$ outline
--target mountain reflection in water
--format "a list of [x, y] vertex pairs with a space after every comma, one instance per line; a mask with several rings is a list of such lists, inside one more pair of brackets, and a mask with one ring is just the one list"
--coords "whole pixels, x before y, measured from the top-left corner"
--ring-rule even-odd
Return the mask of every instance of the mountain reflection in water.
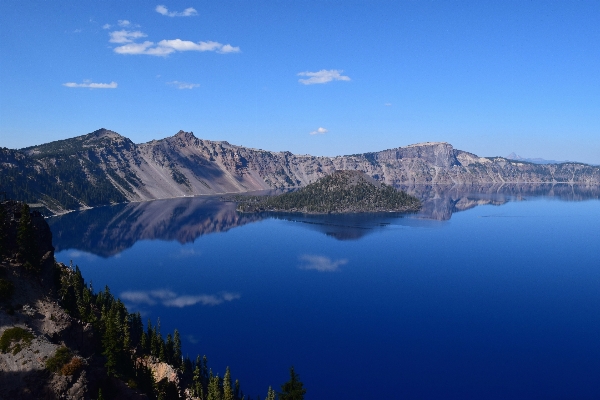
[[407, 225], [426, 224], [426, 220], [448, 221], [454, 213], [470, 209], [480, 205], [501, 205], [511, 201], [521, 201], [532, 196], [544, 196], [566, 201], [579, 201], [600, 198], [600, 187], [544, 184], [522, 185], [484, 185], [480, 186], [420, 185], [397, 187], [421, 199], [423, 205], [421, 210], [414, 214], [390, 213], [375, 213], [332, 215], [285, 213], [244, 214], [237, 212], [235, 203], [222, 201], [217, 197], [196, 197], [123, 204], [70, 213], [65, 215], [48, 219], [57, 253], [69, 249], [76, 249], [104, 257], [111, 257], [131, 247], [139, 240], [176, 240], [182, 244], [191, 242], [203, 235], [220, 232], [267, 218], [276, 218], [301, 223], [306, 227], [340, 240], [354, 240], [392, 225]]

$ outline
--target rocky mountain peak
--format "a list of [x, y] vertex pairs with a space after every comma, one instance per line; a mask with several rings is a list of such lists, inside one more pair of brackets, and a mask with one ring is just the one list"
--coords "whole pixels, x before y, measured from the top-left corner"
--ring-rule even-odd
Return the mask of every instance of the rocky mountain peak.
[[103, 128], [101, 128], [87, 135], [89, 137], [93, 137], [100, 138], [108, 136], [111, 137], [118, 136], [122, 136], [116, 132]]
[[185, 131], [181, 130], [176, 134], [174, 136], [175, 138], [186, 139], [196, 139], [196, 138], [192, 131], [188, 132]]

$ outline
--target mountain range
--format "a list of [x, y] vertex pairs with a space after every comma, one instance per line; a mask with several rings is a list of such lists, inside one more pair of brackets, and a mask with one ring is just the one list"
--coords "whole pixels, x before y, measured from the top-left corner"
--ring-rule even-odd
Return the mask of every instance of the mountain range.
[[452, 145], [442, 142], [428, 142], [376, 152], [332, 157], [321, 157], [255, 149], [230, 144], [225, 141], [210, 141], [197, 138], [192, 132], [180, 131], [173, 136], [137, 145], [114, 131], [100, 129], [86, 135], [17, 150], [0, 148], [0, 188], [8, 197], [37, 204], [57, 213], [71, 210], [110, 204], [200, 195], [245, 192], [278, 189], [292, 189], [302, 187], [336, 170], [359, 170], [379, 181], [393, 186], [445, 184], [471, 185], [517, 183], [562, 183], [592, 185], [600, 185], [600, 167], [574, 162], [554, 164], [537, 164], [500, 157], [481, 157], [465, 151], [454, 149]]
[[569, 162], [568, 160], [564, 161], [549, 160], [541, 158], [528, 158], [517, 155], [514, 151], [507, 156], [505, 157], [508, 159], [518, 161], [523, 161], [538, 164], [557, 164]]

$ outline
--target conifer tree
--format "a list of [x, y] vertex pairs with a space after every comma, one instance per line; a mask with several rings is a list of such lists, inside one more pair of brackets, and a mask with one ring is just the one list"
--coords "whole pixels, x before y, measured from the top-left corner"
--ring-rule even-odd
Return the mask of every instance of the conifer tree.
[[275, 400], [276, 398], [276, 392], [271, 388], [273, 387], [269, 386], [267, 395], [266, 400]]
[[299, 380], [299, 376], [295, 373], [293, 365], [290, 369], [290, 380], [282, 385], [281, 388], [282, 391], [279, 394], [279, 400], [303, 400], [306, 390], [303, 386], [303, 383]]
[[37, 271], [39, 266], [39, 259], [35, 244], [35, 239], [29, 207], [26, 203], [23, 203], [21, 210], [21, 217], [19, 223], [17, 235], [17, 242], [20, 258], [26, 268], [31, 271]]
[[129, 351], [131, 347], [131, 343], [130, 324], [129, 315], [126, 315], [123, 322], [122, 326], [123, 334], [123, 345], [124, 351], [129, 352]]
[[167, 337], [165, 345], [165, 358], [167, 363], [172, 364], [173, 364], [174, 346], [173, 340], [171, 334], [167, 334]]
[[141, 338], [140, 341], [140, 345], [142, 354], [147, 354], [149, 346], [146, 332], [142, 332]]
[[225, 374], [223, 380], [223, 400], [234, 400], [234, 397], [231, 382], [231, 376], [229, 367], [227, 365]]
[[196, 397], [198, 397], [202, 398], [202, 382], [201, 371], [199, 363], [197, 361], [195, 368], [193, 372], [193, 390]]
[[[218, 375], [218, 374], [215, 376], [211, 376], [209, 380], [208, 391], [208, 393], [207, 400], [223, 400], [219, 376]], [[211, 375], [212, 375], [212, 371], [211, 370]]]
[[115, 321], [113, 313], [113, 309], [111, 309], [105, 317], [105, 323], [104, 332], [102, 340], [103, 350], [104, 348], [103, 354], [106, 358], [105, 366], [108, 374], [111, 375], [116, 375], [119, 361], [118, 337], [117, 328], [115, 325]]
[[236, 399], [240, 398], [240, 385], [239, 380], [236, 379], [235, 381], [234, 388], [234, 396]]
[[164, 341], [160, 340], [159, 343], [159, 352], [158, 357], [161, 362], [167, 362], [166, 350]]
[[[208, 356], [204, 355], [202, 361], [202, 375], [204, 379], [205, 382], [207, 382], [209, 378], [209, 373], [207, 357]], [[212, 376], [212, 371], [210, 371], [210, 375]]]
[[177, 368], [181, 366], [182, 353], [181, 350], [181, 340], [179, 332], [176, 328], [174, 331], [173, 343], [174, 341], [173, 357], [172, 364]]

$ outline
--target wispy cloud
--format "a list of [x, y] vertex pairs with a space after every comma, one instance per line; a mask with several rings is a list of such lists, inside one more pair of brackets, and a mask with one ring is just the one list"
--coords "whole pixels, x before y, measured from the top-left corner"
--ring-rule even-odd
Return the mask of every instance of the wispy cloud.
[[101, 89], [113, 89], [117, 88], [118, 84], [114, 81], [110, 83], [96, 83], [88, 81], [84, 81], [83, 83], [67, 82], [62, 85], [71, 88], [80, 88]]
[[113, 26], [111, 25], [107, 23], [108, 24], [104, 24], [102, 27], [102, 29], [105, 29], [106, 30], [111, 28]]
[[388, 106], [392, 106], [392, 103], [385, 103], [384, 105], [390, 107]]
[[230, 45], [231, 44], [227, 44], [222, 46], [217, 50], [217, 52], [222, 54], [233, 53], [237, 53], [241, 51], [239, 47], [235, 47]]
[[195, 344], [199, 343], [199, 340], [193, 335], [190, 334], [186, 336], [187, 339], [190, 343]]
[[[178, 81], [170, 81], [172, 82], [167, 82], [167, 84], [174, 86], [179, 89], [192, 89], [200, 86], [200, 84], [190, 83]], [[192, 250], [192, 255], [193, 253], [193, 248]]]
[[322, 127], [319, 127], [318, 129], [309, 133], [311, 135], [315, 135], [324, 134], [328, 132], [328, 130]]
[[121, 30], [119, 31], [114, 31], [109, 33], [110, 38], [108, 42], [115, 43], [131, 43], [137, 39], [142, 38], [147, 36], [146, 34], [140, 31], [135, 31]]
[[126, 301], [137, 304], [155, 305], [159, 303], [167, 307], [176, 307], [180, 308], [197, 304], [214, 306], [241, 298], [241, 294], [229, 292], [221, 292], [217, 294], [181, 295], [167, 289], [159, 289], [161, 290], [143, 291], [125, 291], [120, 294], [120, 298]]
[[[240, 52], [240, 48], [232, 46], [229, 43], [224, 45], [218, 42], [210, 41], [203, 41], [195, 42], [178, 39], [166, 40], [162, 40], [157, 43], [146, 41], [142, 43], [131, 43], [134, 35], [138, 37], [146, 37], [146, 35], [138, 31], [133, 32], [122, 31], [111, 32], [111, 42], [115, 43], [129, 43], [115, 48], [114, 51], [119, 54], [131, 54], [136, 55], [141, 54], [159, 56], [165, 56], [174, 52], [195, 51], [203, 52], [208, 51], [212, 51], [223, 54]], [[121, 42], [117, 42], [117, 40], [124, 40]]]
[[341, 75], [343, 72], [343, 70], [321, 70], [316, 72], [301, 72], [296, 75], [301, 76], [309, 77], [306, 79], [299, 79], [299, 82], [305, 85], [318, 84], [322, 84], [330, 82], [335, 80], [346, 81], [352, 80], [347, 76]]
[[131, 25], [131, 22], [128, 20], [118, 20], [118, 25], [122, 27], [126, 27]]
[[346, 259], [341, 259], [333, 260], [330, 258], [323, 256], [306, 254], [299, 257], [300, 261], [305, 262], [298, 268], [308, 270], [315, 270], [321, 272], [333, 272], [338, 270], [341, 265], [347, 264], [348, 260]]
[[184, 17], [195, 16], [198, 14], [196, 10], [194, 8], [190, 7], [181, 12], [169, 11], [166, 6], [162, 5], [158, 5], [154, 10], [162, 15], [170, 17]]

